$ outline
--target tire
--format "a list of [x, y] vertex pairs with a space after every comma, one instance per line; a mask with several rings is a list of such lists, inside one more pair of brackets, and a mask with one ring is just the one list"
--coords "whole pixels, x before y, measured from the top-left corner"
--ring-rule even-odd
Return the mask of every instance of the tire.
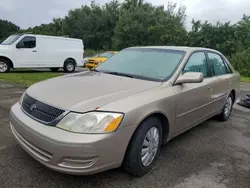
[[233, 103], [233, 99], [234, 100], [231, 92], [230, 94], [227, 98], [226, 102], [223, 108], [221, 113], [217, 116], [218, 120], [224, 122], [228, 120], [230, 116], [232, 111], [234, 101]]
[[64, 72], [69, 73], [74, 72], [76, 67], [76, 62], [72, 59], [67, 59], [64, 64]]
[[52, 72], [56, 72], [61, 68], [50, 68]]
[[11, 65], [8, 60], [4, 59], [0, 59], [0, 73], [6, 73], [10, 71], [11, 67]]
[[[136, 176], [141, 176], [149, 172], [152, 168], [159, 154], [162, 138], [162, 126], [160, 120], [159, 120], [155, 117], [150, 117], [141, 123], [141, 124], [137, 129], [131, 139], [124, 159], [123, 166], [124, 170]], [[151, 149], [155, 150], [151, 153], [149, 153], [143, 154], [143, 150], [146, 152], [147, 148], [144, 143], [144, 140], [148, 138], [148, 132], [156, 129], [158, 132], [158, 142], [156, 141], [157, 139], [155, 139], [155, 143], [154, 144], [158, 143], [158, 145], [157, 149], [154, 148], [155, 147], [150, 148], [152, 146], [148, 146], [148, 150], [153, 151]], [[150, 155], [154, 155], [153, 159], [148, 161], [149, 162], [147, 165], [145, 158]]]

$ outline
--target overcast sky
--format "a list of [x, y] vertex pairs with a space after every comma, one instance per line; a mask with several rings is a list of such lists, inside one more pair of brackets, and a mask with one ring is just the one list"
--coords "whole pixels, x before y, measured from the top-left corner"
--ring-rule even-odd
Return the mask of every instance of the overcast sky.
[[[18, 25], [22, 28], [26, 28], [35, 26], [44, 23], [48, 23], [55, 17], [62, 17], [67, 14], [68, 10], [79, 7], [85, 4], [90, 4], [90, 0], [0, 0], [0, 19], [4, 19], [9, 20]], [[234, 22], [238, 21], [242, 17], [243, 13], [250, 15], [250, 0], [169, 0], [171, 1], [187, 7], [187, 24], [188, 26], [193, 17], [194, 19], [207, 20], [214, 23], [218, 21], [224, 22], [230, 20]], [[167, 4], [167, 0], [146, 0], [156, 5], [162, 5]], [[102, 4], [110, 0], [96, 0], [96, 2]]]

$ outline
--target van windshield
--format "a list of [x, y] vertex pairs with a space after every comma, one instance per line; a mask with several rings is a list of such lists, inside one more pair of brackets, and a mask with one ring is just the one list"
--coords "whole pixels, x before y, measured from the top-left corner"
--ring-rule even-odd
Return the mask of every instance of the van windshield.
[[149, 48], [130, 48], [121, 51], [114, 56], [107, 60], [103, 63], [98, 66], [95, 70], [101, 72], [123, 76], [127, 76], [129, 77], [148, 80], [157, 81], [163, 81], [169, 79], [175, 70], [178, 66], [185, 54], [185, 51], [163, 49]]
[[16, 34], [14, 35], [9, 36], [6, 40], [5, 40], [0, 44], [2, 45], [11, 45], [21, 37], [21, 34]]

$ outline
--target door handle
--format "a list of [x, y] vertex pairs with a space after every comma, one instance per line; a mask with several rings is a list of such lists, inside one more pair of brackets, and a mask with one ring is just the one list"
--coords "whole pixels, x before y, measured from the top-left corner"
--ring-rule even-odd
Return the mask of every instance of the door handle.
[[31, 51], [34, 52], [38, 52], [35, 50]]
[[212, 91], [212, 88], [209, 88], [208, 91]]

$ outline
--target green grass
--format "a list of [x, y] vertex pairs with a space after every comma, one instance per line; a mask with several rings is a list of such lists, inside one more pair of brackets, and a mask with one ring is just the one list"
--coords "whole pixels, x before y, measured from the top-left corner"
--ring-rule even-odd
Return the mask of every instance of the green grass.
[[250, 83], [250, 77], [241, 76], [241, 82], [245, 82]]
[[20, 84], [25, 86], [29, 86], [37, 82], [51, 78], [62, 75], [63, 74], [58, 73], [46, 72], [40, 71], [36, 71], [30, 70], [32, 71], [23, 70], [19, 70], [17, 71], [13, 71], [9, 73], [1, 73], [0, 76], [0, 80], [3, 80], [12, 83]]

